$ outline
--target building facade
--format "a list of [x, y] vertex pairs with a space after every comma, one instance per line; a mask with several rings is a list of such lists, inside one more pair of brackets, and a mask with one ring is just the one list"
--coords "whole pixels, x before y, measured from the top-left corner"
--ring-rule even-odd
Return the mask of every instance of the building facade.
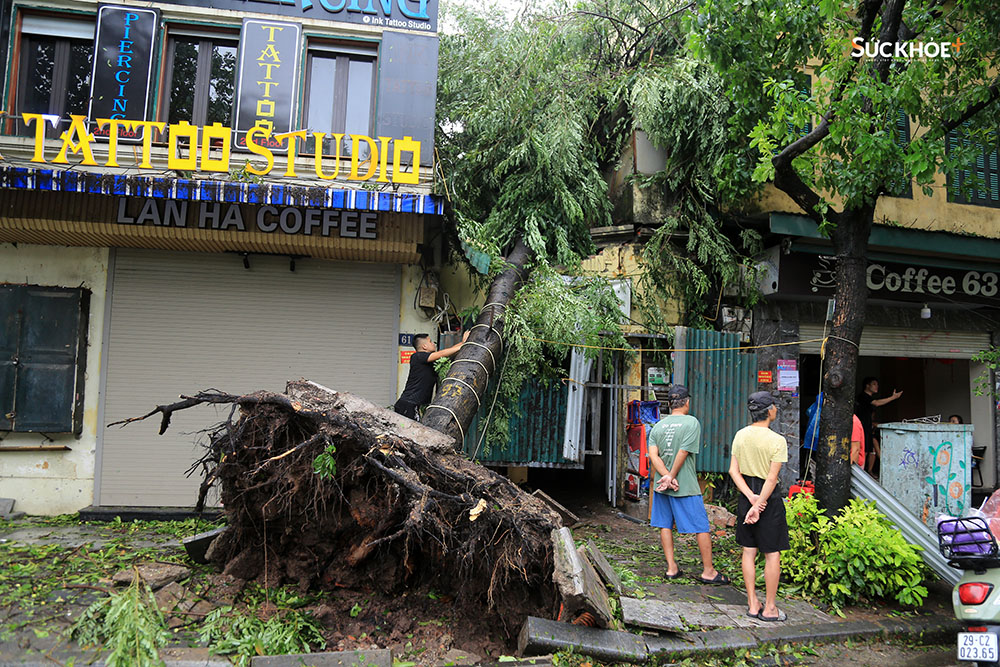
[[14, 0], [2, 18], [7, 34], [0, 170], [0, 491], [28, 513], [56, 514], [93, 506], [193, 506], [201, 473], [186, 474], [200, 457], [205, 428], [230, 416], [207, 407], [178, 413], [166, 434], [158, 435], [158, 420], [110, 426], [197, 391], [282, 391], [287, 380], [302, 377], [390, 406], [407, 374], [402, 333], [421, 329], [425, 316], [413, 297], [412, 286], [440, 255], [432, 250], [444, 203], [430, 194], [437, 62], [437, 5], [435, 0], [282, 2], [221, 0], [126, 4]]

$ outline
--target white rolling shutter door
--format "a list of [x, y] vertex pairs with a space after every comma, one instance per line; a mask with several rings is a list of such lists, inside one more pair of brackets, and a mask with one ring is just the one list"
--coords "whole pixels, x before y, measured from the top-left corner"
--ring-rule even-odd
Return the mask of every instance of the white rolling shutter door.
[[[146, 413], [156, 405], [173, 402], [181, 395], [212, 388], [235, 394], [261, 389], [282, 392], [287, 380], [305, 377], [335, 389], [353, 392], [383, 406], [395, 401], [397, 365], [400, 278], [398, 265], [299, 259], [292, 273], [288, 258], [251, 256], [249, 271], [238, 255], [170, 252], [120, 249], [116, 254], [108, 347], [105, 424]], [[193, 506], [201, 477], [185, 478], [184, 473], [202, 454], [199, 432], [227, 418], [230, 409], [201, 406], [176, 413], [166, 434], [158, 437], [159, 416], [121, 428], [105, 428], [100, 459], [99, 505]]]
[[[980, 351], [989, 347], [989, 334], [985, 332], [927, 330], [916, 330], [880, 327], [864, 327], [860, 343], [860, 356], [927, 358], [958, 359], [968, 359]], [[801, 323], [800, 328], [799, 340], [822, 339], [824, 332], [823, 325]], [[810, 342], [800, 346], [800, 353], [819, 353], [821, 342]]]

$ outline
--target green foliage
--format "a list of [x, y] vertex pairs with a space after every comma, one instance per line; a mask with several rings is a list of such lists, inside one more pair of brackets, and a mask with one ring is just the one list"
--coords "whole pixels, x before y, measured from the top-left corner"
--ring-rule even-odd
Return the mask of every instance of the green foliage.
[[109, 651], [104, 662], [109, 667], [133, 667], [137, 665], [152, 666], [164, 664], [157, 651], [166, 644], [169, 637], [165, 622], [151, 591], [137, 575], [125, 590], [98, 601], [89, 606], [70, 629], [71, 636], [84, 646], [102, 644]]
[[724, 91], [723, 82], [707, 64], [682, 56], [640, 69], [630, 97], [637, 125], [645, 130], [651, 142], [662, 149], [666, 156], [665, 169], [653, 175], [636, 179], [642, 187], [662, 193], [663, 220], [643, 249], [642, 260], [645, 271], [639, 279], [638, 301], [647, 324], [664, 329], [669, 323], [662, 320], [662, 305], [672, 299], [682, 300], [686, 324], [705, 327], [719, 315], [712, 312], [716, 304], [704, 299], [713, 285], [720, 289], [725, 285], [739, 285], [750, 306], [756, 297], [756, 289], [745, 289], [742, 283], [747, 256], [760, 251], [759, 234], [748, 229], [739, 238], [740, 249], [724, 232], [717, 212], [721, 207], [736, 212], [758, 188], [746, 166], [750, 161], [745, 140], [732, 134], [728, 121], [735, 112]]
[[293, 608], [279, 607], [262, 620], [262, 604], [252, 604], [242, 611], [230, 606], [219, 607], [208, 614], [202, 624], [199, 639], [203, 643], [207, 643], [214, 654], [231, 655], [240, 667], [246, 667], [255, 655], [277, 655], [307, 653], [325, 648], [326, 643], [322, 636], [320, 627], [310, 614]]
[[320, 478], [327, 480], [331, 479], [336, 475], [337, 467], [335, 456], [336, 450], [336, 446], [332, 443], [327, 445], [323, 452], [316, 456], [313, 462], [314, 473], [320, 476]]
[[[939, 171], [952, 172], [971, 156], [944, 151], [944, 123], [963, 118], [970, 106], [988, 99], [997, 75], [990, 68], [1000, 42], [1000, 25], [995, 18], [995, 5], [987, 0], [954, 3], [942, 12], [932, 0], [903, 0], [901, 21], [914, 34], [904, 42], [952, 42], [959, 36], [965, 45], [951, 58], [898, 58], [882, 72], [874, 60], [851, 58], [850, 40], [862, 34], [865, 6], [845, 0], [825, 0], [818, 5], [810, 0], [705, 0], [687, 18], [694, 53], [711, 61], [725, 82], [726, 96], [735, 104], [730, 126], [737, 136], [749, 136], [757, 157], [747, 164], [761, 182], [775, 178], [773, 156], [803, 135], [802, 127], [829, 120], [829, 134], [792, 163], [792, 170], [820, 199], [816, 209], [805, 213], [822, 215], [829, 228], [835, 207], [847, 211], [870, 205], [905, 177], [927, 188]], [[998, 125], [1000, 110], [995, 102], [972, 115], [968, 132], [981, 133]], [[893, 128], [901, 110], [910, 118], [910, 142], [901, 142]], [[878, 40], [884, 16], [873, 17], [870, 41]], [[811, 74], [811, 85], [804, 90], [800, 83], [802, 71]]]
[[535, 268], [527, 285], [513, 297], [505, 321], [505, 338], [507, 350], [503, 364], [497, 403], [484, 440], [486, 449], [507, 443], [509, 435], [508, 418], [515, 413], [518, 397], [524, 383], [531, 379], [549, 382], [562, 380], [566, 375], [564, 364], [571, 350], [564, 342], [592, 346], [583, 350], [587, 357], [593, 359], [599, 354], [596, 346], [628, 348], [628, 344], [620, 332], [621, 314], [618, 301], [606, 280], [595, 276], [563, 277], [545, 265]]
[[438, 130], [436, 143], [461, 238], [483, 252], [498, 256], [521, 237], [542, 262], [572, 264], [592, 248], [588, 228], [609, 223], [610, 207], [590, 128], [604, 99], [595, 93], [606, 81], [590, 69], [581, 38], [572, 25], [530, 15], [508, 25], [491, 13], [450, 6], [446, 19], [455, 23], [458, 34], [441, 35], [438, 94]]
[[991, 371], [996, 372], [1000, 367], [1000, 348], [991, 345], [990, 347], [977, 353], [972, 357], [972, 361], [986, 365], [984, 369], [976, 379], [974, 390], [977, 396], [988, 395], [995, 399], [997, 398], [997, 388], [992, 384], [991, 377]]
[[795, 494], [786, 506], [790, 548], [782, 554], [782, 571], [792, 582], [791, 590], [823, 600], [838, 610], [847, 604], [854, 603], [863, 598], [891, 598], [905, 605], [920, 606], [927, 595], [927, 589], [922, 585], [925, 570], [917, 548], [909, 544], [894, 525], [872, 505], [856, 498], [833, 519], [826, 516], [811, 494]]

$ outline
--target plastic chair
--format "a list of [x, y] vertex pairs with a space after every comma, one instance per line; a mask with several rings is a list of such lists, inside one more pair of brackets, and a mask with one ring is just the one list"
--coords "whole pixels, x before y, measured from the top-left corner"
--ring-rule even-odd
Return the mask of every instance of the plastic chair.
[[[982, 487], [983, 485], [980, 463], [983, 459], [987, 448], [986, 446], [982, 446], [978, 447], [972, 447], [971, 478], [973, 486]], [[976, 480], [977, 475], [979, 479], [978, 484]]]

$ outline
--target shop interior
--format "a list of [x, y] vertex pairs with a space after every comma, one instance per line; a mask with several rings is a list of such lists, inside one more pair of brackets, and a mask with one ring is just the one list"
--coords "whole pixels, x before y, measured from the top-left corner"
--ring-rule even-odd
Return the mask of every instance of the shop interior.
[[[858, 361], [856, 394], [861, 392], [863, 379], [870, 376], [879, 378], [878, 399], [890, 396], [895, 389], [903, 393], [898, 399], [875, 409], [875, 424], [926, 418], [939, 418], [943, 422], [953, 415], [958, 415], [964, 423], [974, 425], [973, 448], [984, 457], [976, 462], [980, 465], [981, 481], [979, 475], [974, 478], [973, 492], [978, 496], [995, 488], [994, 437], [992, 422], [992, 404], [989, 396], [976, 396], [976, 387], [984, 366], [967, 359], [951, 359], [860, 356]], [[802, 437], [808, 424], [807, 409], [813, 404], [819, 391], [821, 375], [820, 358], [818, 354], [802, 354], [800, 358], [801, 391], [800, 399]]]

